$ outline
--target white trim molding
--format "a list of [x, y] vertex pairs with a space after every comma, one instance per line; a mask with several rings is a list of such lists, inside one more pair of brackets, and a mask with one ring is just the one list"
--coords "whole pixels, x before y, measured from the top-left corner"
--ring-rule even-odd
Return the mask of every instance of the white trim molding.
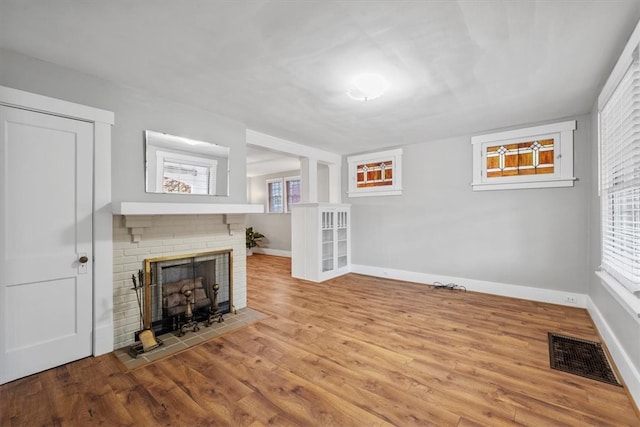
[[598, 100], [598, 111], [602, 110], [616, 88], [622, 79], [624, 75], [633, 61], [638, 55], [638, 51], [640, 43], [640, 21], [636, 26], [620, 56], [599, 95]]
[[[348, 197], [383, 196], [402, 195], [402, 158], [403, 150], [400, 148], [396, 149], [376, 152], [351, 156], [347, 157], [348, 169]], [[369, 170], [378, 176], [374, 181], [371, 181], [371, 186], [367, 185], [359, 186], [358, 175], [362, 174], [366, 183]]]
[[291, 251], [282, 250], [269, 248], [262, 248], [258, 247], [253, 249], [253, 253], [256, 254], [262, 254], [282, 257], [291, 258]]
[[[130, 234], [132, 238], [132, 242], [137, 243], [142, 241], [142, 237], [146, 230], [153, 227], [154, 218], [164, 215], [188, 215], [199, 214], [206, 215], [210, 214], [223, 216], [223, 223], [228, 227], [229, 236], [234, 235], [234, 232], [244, 229], [245, 215], [246, 212], [232, 212], [224, 213], [215, 211], [211, 212], [207, 211], [182, 213], [178, 212], [166, 213], [159, 213], [159, 211], [152, 211], [156, 213], [150, 214], [131, 213], [122, 215], [124, 227], [128, 228]], [[262, 205], [247, 205], [250, 206], [257, 206], [262, 208]], [[261, 213], [261, 210], [255, 213]]]
[[438, 282], [445, 284], [452, 283], [463, 286], [468, 290], [496, 295], [575, 307], [586, 308], [586, 294], [575, 293], [532, 287], [458, 277], [393, 269], [371, 266], [352, 264], [351, 271], [353, 273], [368, 275], [376, 277], [426, 284], [431, 284]]
[[315, 159], [321, 163], [334, 164], [340, 165], [342, 157], [341, 155], [322, 150], [262, 133], [248, 129], [246, 131], [246, 144], [255, 146], [300, 157], [306, 157]]
[[94, 162], [93, 239], [94, 264], [93, 269], [93, 355], [97, 356], [113, 351], [114, 341], [113, 302], [113, 222], [111, 208], [111, 127], [115, 121], [114, 113], [112, 112], [2, 86], [0, 86], [0, 104], [93, 123], [94, 127]]
[[[534, 188], [565, 187], [572, 187], [576, 179], [573, 175], [573, 133], [576, 128], [576, 120], [567, 121], [475, 136], [470, 139], [473, 146], [473, 178], [472, 185], [474, 191]], [[501, 150], [507, 145], [527, 143], [553, 139], [553, 164], [545, 165], [553, 168], [553, 173], [515, 175], [509, 176], [490, 176], [487, 166], [488, 148], [502, 145]], [[535, 158], [537, 151], [530, 155]]]
[[189, 215], [212, 214], [233, 214], [260, 213], [264, 213], [264, 206], [260, 204], [233, 204], [211, 203], [182, 203], [140, 202], [120, 202], [113, 205], [113, 214], [124, 215]]
[[338, 154], [329, 152], [248, 129], [246, 130], [246, 141], [247, 145], [259, 147], [269, 150], [299, 157], [301, 165], [302, 200], [308, 202], [317, 202], [317, 164], [327, 165], [329, 172], [329, 201], [332, 203], [341, 203], [341, 197], [340, 189], [341, 185], [341, 176], [342, 156]]
[[621, 284], [614, 277], [601, 270], [594, 273], [598, 276], [602, 285], [616, 300], [628, 313], [640, 323], [640, 296], [637, 292], [633, 292]]
[[32, 93], [8, 87], [0, 86], [0, 98], [3, 105], [12, 106], [20, 108], [27, 108], [32, 111], [42, 112], [48, 114], [89, 122], [113, 125], [115, 121], [115, 117], [113, 112], [107, 111], [58, 99]]
[[[633, 361], [626, 352], [607, 321], [605, 316], [597, 307], [590, 297], [587, 297], [587, 309], [595, 325], [612, 357], [628, 391], [636, 406], [640, 407], [640, 373]], [[634, 320], [638, 321], [638, 317]]]

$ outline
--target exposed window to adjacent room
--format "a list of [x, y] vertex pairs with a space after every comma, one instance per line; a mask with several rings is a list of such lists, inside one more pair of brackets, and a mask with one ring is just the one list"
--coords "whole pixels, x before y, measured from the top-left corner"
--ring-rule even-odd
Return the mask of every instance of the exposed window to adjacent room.
[[291, 212], [290, 205], [301, 202], [301, 187], [300, 176], [294, 177], [287, 177], [284, 179], [285, 183], [286, 201], [285, 212]]
[[266, 180], [268, 201], [267, 210], [268, 213], [290, 213], [290, 205], [301, 202], [301, 184], [299, 175], [294, 177], [274, 178]]
[[284, 195], [283, 178], [276, 178], [274, 179], [269, 179], [266, 181], [267, 189], [267, 196], [268, 200], [267, 207], [267, 213], [283, 213], [284, 207]]

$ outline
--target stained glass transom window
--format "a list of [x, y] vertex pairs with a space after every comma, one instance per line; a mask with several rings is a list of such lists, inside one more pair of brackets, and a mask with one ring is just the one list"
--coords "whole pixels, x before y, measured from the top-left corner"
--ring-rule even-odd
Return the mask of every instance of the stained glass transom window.
[[474, 191], [563, 187], [572, 187], [576, 179], [573, 175], [573, 134], [576, 128], [576, 120], [567, 121], [474, 136], [471, 139], [473, 150], [473, 178], [472, 185]]
[[394, 149], [379, 152], [356, 155], [347, 158], [349, 179], [348, 182], [348, 197], [354, 197], [377, 196], [390, 196], [402, 194], [402, 149]]
[[391, 160], [381, 162], [361, 164], [357, 166], [357, 176], [356, 180], [357, 188], [377, 187], [393, 185], [393, 161]]
[[545, 139], [512, 144], [498, 145], [488, 146], [486, 153], [486, 169], [488, 178], [522, 175], [545, 174], [554, 174], [554, 139]]

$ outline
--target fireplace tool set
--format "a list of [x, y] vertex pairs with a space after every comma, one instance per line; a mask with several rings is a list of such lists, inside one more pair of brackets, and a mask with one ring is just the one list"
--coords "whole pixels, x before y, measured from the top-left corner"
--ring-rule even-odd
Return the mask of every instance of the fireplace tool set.
[[[182, 336], [185, 335], [187, 329], [192, 328], [193, 332], [196, 332], [200, 329], [197, 321], [195, 320], [192, 307], [195, 302], [192, 290], [188, 290], [182, 293], [186, 299], [185, 323], [180, 323], [178, 336]], [[207, 327], [216, 322], [221, 324], [224, 320], [223, 316], [218, 306], [218, 297], [219, 285], [215, 283], [212, 287], [213, 298], [211, 304], [209, 307], [209, 313], [204, 325]]]
[[198, 322], [194, 320], [192, 305], [195, 304], [195, 298], [192, 298], [194, 292], [187, 290], [182, 293], [186, 299], [185, 322], [180, 326], [178, 336], [182, 336], [185, 335], [187, 329], [192, 328], [193, 333], [199, 330]]
[[[150, 301], [151, 284], [144, 281], [144, 274], [142, 270], [138, 270], [138, 279], [132, 274], [133, 289], [136, 293], [137, 301], [139, 309], [140, 321], [140, 330], [137, 337], [140, 342], [133, 345], [129, 351], [130, 356], [136, 358], [141, 354], [148, 352], [162, 345], [163, 341], [156, 337], [151, 324], [151, 318], [150, 313], [146, 313], [147, 305], [143, 314], [142, 303], [142, 295]], [[186, 331], [191, 328], [193, 332], [197, 332], [200, 328], [194, 314], [195, 300], [195, 285], [193, 290], [187, 289], [181, 292], [185, 299], [185, 304], [184, 321], [179, 321], [177, 327], [174, 323], [174, 329], [177, 329], [179, 337], [185, 335]], [[217, 283], [211, 287], [212, 295], [212, 301], [209, 307], [207, 316], [203, 323], [208, 327], [214, 323], [220, 323], [224, 321], [223, 315], [220, 310], [218, 304], [218, 292], [220, 287]]]
[[212, 286], [213, 294], [213, 298], [212, 303], [210, 307], [209, 314], [207, 321], [207, 327], [214, 323], [214, 322], [221, 323], [225, 320], [224, 319], [218, 305], [218, 293], [220, 286], [216, 283]]
[[141, 293], [144, 286], [144, 275], [141, 269], [138, 272], [138, 281], [133, 273], [132, 275], [133, 289], [136, 293], [137, 301], [139, 309], [140, 321], [140, 330], [138, 334], [139, 344], [135, 344], [130, 348], [129, 353], [132, 357], [137, 358], [138, 355], [152, 350], [163, 344], [162, 340], [157, 339], [151, 325], [143, 324], [144, 317], [143, 317]]

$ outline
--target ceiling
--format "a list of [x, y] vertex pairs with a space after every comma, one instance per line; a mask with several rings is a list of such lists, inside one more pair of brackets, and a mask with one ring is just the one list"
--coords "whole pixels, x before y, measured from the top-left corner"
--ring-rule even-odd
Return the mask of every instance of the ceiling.
[[[0, 0], [0, 46], [179, 102], [187, 103], [243, 122], [253, 130], [343, 155], [571, 116], [589, 112], [600, 89], [640, 15], [638, 0], [544, 1], [269, 1], [193, 1], [157, 0], [150, 2], [130, 0]], [[358, 72], [376, 72], [386, 76], [391, 88], [382, 98], [361, 103], [346, 96], [351, 77]]]

